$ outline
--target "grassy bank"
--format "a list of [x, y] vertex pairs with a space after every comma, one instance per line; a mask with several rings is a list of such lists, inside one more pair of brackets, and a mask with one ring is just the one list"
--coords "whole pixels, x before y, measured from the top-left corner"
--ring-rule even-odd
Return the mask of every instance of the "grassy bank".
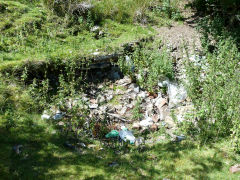
[[[108, 9], [102, 9], [103, 12], [97, 12], [105, 14], [106, 18], [97, 21], [94, 17], [99, 15], [92, 13], [97, 13], [96, 10], [100, 11], [102, 7], [98, 7], [97, 4], [93, 12], [89, 11], [89, 13], [86, 17], [81, 16], [76, 20], [74, 15], [70, 15], [60, 16], [52, 11], [48, 6], [41, 2], [33, 2], [31, 3], [23, 1], [0, 1], [0, 29], [1, 33], [0, 40], [0, 70], [10, 66], [20, 65], [22, 61], [47, 61], [70, 60], [80, 60], [84, 57], [93, 56], [92, 53], [97, 52], [100, 54], [107, 54], [122, 50], [124, 44], [144, 38], [154, 35], [154, 30], [138, 23], [128, 22], [123, 23], [119, 20], [116, 19], [106, 12]], [[91, 29], [97, 26], [99, 28], [95, 31]]]

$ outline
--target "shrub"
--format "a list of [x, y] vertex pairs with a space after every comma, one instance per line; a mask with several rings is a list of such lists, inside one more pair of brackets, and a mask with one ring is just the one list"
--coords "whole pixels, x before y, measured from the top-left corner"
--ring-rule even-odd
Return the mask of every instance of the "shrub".
[[119, 64], [124, 73], [129, 74], [134, 79], [136, 74], [136, 79], [138, 83], [142, 88], [146, 89], [150, 92], [154, 92], [157, 88], [158, 81], [161, 79], [166, 78], [166, 77], [170, 79], [174, 78], [173, 66], [171, 57], [169, 53], [165, 47], [164, 47], [160, 50], [157, 48], [160, 47], [160, 42], [156, 42], [148, 44], [143, 44], [141, 49], [139, 46], [130, 57], [130, 63], [125, 60], [124, 58], [119, 61]]
[[240, 69], [239, 64], [240, 54], [232, 38], [219, 42], [216, 49], [213, 54], [208, 52], [206, 56], [206, 62], [204, 62], [205, 68], [202, 66], [197, 66], [192, 62], [188, 61], [187, 71], [189, 83], [188, 84], [188, 89], [189, 95], [196, 107], [196, 112], [190, 116], [191, 122], [188, 124], [186, 132], [199, 137], [202, 142], [232, 135], [237, 149], [239, 150], [239, 144], [240, 136], [239, 129], [240, 121], [239, 123], [240, 115], [239, 109], [240, 99], [240, 85], [239, 87], [240, 79]]

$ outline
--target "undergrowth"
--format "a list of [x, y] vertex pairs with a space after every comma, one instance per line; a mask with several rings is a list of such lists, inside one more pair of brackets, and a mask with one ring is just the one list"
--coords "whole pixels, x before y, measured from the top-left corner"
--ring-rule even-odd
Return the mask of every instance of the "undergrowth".
[[188, 93], [194, 104], [196, 109], [194, 113], [189, 118], [190, 121], [186, 122], [187, 126], [186, 132], [195, 138], [200, 139], [203, 144], [207, 142], [216, 140], [225, 137], [231, 136], [236, 150], [239, 151], [239, 120], [240, 116], [239, 107], [239, 75], [239, 65], [240, 53], [234, 41], [230, 38], [218, 42], [213, 53], [207, 51], [205, 56], [202, 60], [202, 65], [198, 66], [191, 61], [188, 61], [187, 69], [188, 79]]
[[[13, 67], [21, 67], [23, 61], [29, 61], [68, 60], [80, 60], [84, 57], [94, 56], [93, 53], [97, 52], [101, 54], [106, 54], [121, 51], [124, 44], [137, 40], [146, 38], [154, 35], [154, 30], [148, 26], [158, 23], [154, 18], [176, 18], [164, 14], [174, 14], [175, 10], [169, 9], [170, 5], [165, 5], [167, 1], [131, 1], [114, 1], [110, 0], [98, 1], [92, 1], [88, 3], [80, 1], [52, 1], [48, 0], [42, 1], [20, 1], [0, 0], [0, 30], [1, 34], [0, 39], [0, 71]], [[162, 9], [156, 8], [162, 5], [169, 8]], [[95, 32], [94, 27], [98, 27]]]
[[125, 73], [129, 75], [134, 79], [135, 79], [140, 86], [141, 88], [146, 89], [151, 93], [155, 93], [158, 88], [158, 84], [159, 80], [166, 79], [164, 78], [174, 79], [173, 61], [166, 47], [162, 47], [162, 42], [160, 41], [153, 41], [155, 42], [147, 43], [143, 43], [142, 46], [136, 48], [132, 55], [124, 57], [119, 61], [119, 65], [124, 73]]

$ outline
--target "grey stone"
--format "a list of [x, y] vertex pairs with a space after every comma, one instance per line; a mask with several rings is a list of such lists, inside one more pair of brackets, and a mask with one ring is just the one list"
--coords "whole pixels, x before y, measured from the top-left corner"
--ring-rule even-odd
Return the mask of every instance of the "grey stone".
[[117, 81], [116, 83], [119, 85], [125, 86], [131, 83], [131, 78], [127, 76], [124, 76], [124, 78]]
[[128, 88], [134, 90], [134, 88], [138, 87], [137, 84], [133, 83], [129, 85]]
[[100, 103], [100, 104], [104, 102], [105, 102], [105, 100], [104, 96], [100, 95], [99, 95], [97, 99], [98, 103]]
[[114, 107], [118, 110], [120, 110], [124, 107], [122, 105], [118, 105]]
[[170, 83], [169, 79], [164, 79], [166, 80], [160, 81], [158, 82], [158, 86], [162, 88], [164, 87], [168, 87], [169, 83]]
[[155, 105], [158, 109], [162, 108], [166, 103], [167, 105], [167, 99], [160, 97], [159, 99], [158, 97], [155, 101]]
[[126, 112], [127, 111], [127, 107], [126, 106], [122, 108], [119, 112], [119, 114], [123, 116]]
[[113, 95], [109, 94], [111, 95], [108, 94], [106, 99], [108, 100], [106, 101], [109, 101], [113, 99]]
[[140, 129], [140, 125], [139, 122], [135, 122], [134, 124], [133, 122], [132, 129]]
[[147, 97], [147, 93], [145, 91], [141, 91], [138, 95], [138, 97], [141, 97], [139, 98], [145, 99]]

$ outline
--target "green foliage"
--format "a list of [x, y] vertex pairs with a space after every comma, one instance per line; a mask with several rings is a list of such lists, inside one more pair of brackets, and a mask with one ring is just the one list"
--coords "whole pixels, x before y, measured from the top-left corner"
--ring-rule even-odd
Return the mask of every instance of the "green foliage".
[[181, 13], [179, 9], [179, 1], [175, 0], [163, 0], [161, 4], [161, 5], [156, 6], [153, 10], [155, 14], [156, 14], [163, 17], [175, 20], [183, 20], [183, 15], [182, 17]]
[[143, 116], [143, 115], [141, 111], [141, 102], [142, 100], [138, 98], [137, 103], [136, 103], [134, 108], [132, 110], [132, 119], [135, 120], [139, 120], [144, 117]]
[[161, 48], [161, 50], [159, 50], [160, 45], [161, 47], [161, 42], [153, 42], [155, 43], [144, 44], [143, 43], [142, 48], [137, 48], [132, 55], [133, 56], [130, 56], [131, 61], [130, 65], [125, 59], [120, 59], [119, 64], [124, 73], [129, 74], [134, 79], [136, 74], [136, 79], [138, 83], [142, 88], [146, 89], [150, 92], [155, 92], [159, 80], [167, 77], [171, 79], [174, 78], [173, 66], [171, 57], [168, 52], [166, 47]]
[[53, 0], [44, 0], [44, 2], [48, 8], [49, 8], [59, 15], [62, 16], [70, 16], [75, 18], [76, 19], [81, 15], [86, 18], [87, 18], [87, 14], [90, 13], [91, 14], [91, 18], [94, 23], [98, 23], [102, 21], [104, 19], [109, 19], [122, 23], [129, 23], [136, 22], [136, 20], [140, 20], [138, 18], [144, 17], [146, 12], [148, 8], [154, 1], [150, 0], [134, 0], [136, 1], [130, 0], [125, 1], [117, 0], [109, 0], [95, 1], [97, 0], [91, 1], [92, 2], [87, 5], [93, 6], [92, 7], [88, 9], [88, 13], [87, 13], [82, 9], [76, 9], [77, 5], [81, 4], [84, 1], [80, 0], [73, 0], [67, 1], [61, 0], [57, 2]]
[[11, 65], [14, 66], [19, 65], [19, 68], [26, 61], [44, 61], [48, 60], [52, 62], [55, 60], [81, 60], [81, 57], [88, 57], [98, 49], [102, 54], [115, 52], [123, 44], [132, 41], [150, 36], [153, 34], [153, 30], [130, 24], [122, 24], [109, 20], [102, 20], [100, 30], [105, 34], [100, 37], [94, 32], [90, 32], [89, 30], [95, 23], [92, 19], [93, 14], [88, 13], [85, 20], [82, 16], [78, 17], [76, 21], [71, 19], [69, 16], [63, 17], [59, 17], [50, 12], [39, 3], [34, 4], [28, 3], [21, 3], [17, 1], [4, 1], [0, 0], [0, 4], [3, 10], [0, 16], [0, 30], [1, 34], [0, 39], [0, 70], [4, 69], [6, 67], [11, 69]]
[[232, 32], [232, 28], [238, 28], [240, 24], [240, 20], [239, 16], [240, 10], [239, 11], [240, 5], [240, 1], [238, 0], [207, 0], [209, 1], [203, 0], [194, 0], [192, 3], [193, 7], [195, 7], [200, 14], [207, 15], [213, 19], [217, 16], [224, 22], [224, 26], [222, 27], [228, 27]]
[[[209, 53], [206, 54], [206, 60], [204, 61], [202, 66], [196, 66], [193, 62], [189, 61], [188, 66], [188, 75], [189, 83], [188, 85], [189, 95], [192, 99], [196, 107], [196, 111], [192, 117], [189, 118], [193, 121], [189, 124], [187, 132], [190, 133], [195, 132], [194, 136], [199, 136], [202, 141], [203, 142], [217, 138], [232, 135], [236, 146], [238, 149], [239, 139], [239, 120], [240, 116], [239, 107], [240, 100], [239, 93], [239, 82], [240, 73], [239, 64], [240, 54], [233, 40], [227, 39], [219, 43], [213, 54]], [[194, 123], [196, 123], [195, 130], [189, 131], [194, 127]]]

